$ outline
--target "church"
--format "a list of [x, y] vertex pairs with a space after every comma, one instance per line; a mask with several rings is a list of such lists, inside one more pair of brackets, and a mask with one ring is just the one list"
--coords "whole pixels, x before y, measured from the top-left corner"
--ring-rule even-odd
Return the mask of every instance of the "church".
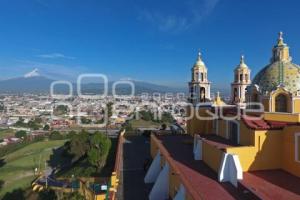
[[199, 53], [196, 61], [191, 70], [191, 80], [189, 84], [189, 103], [187, 107], [187, 135], [174, 135], [165, 133], [161, 131], [151, 135], [151, 154], [153, 161], [145, 177], [145, 183], [154, 183], [148, 199], [174, 199], [178, 200], [205, 199], [300, 199], [300, 67], [292, 62], [289, 47], [284, 41], [281, 31], [272, 50], [270, 62], [264, 67], [251, 79], [251, 68], [246, 64], [245, 57], [241, 56], [239, 64], [233, 70], [230, 101], [224, 102], [218, 93], [213, 100], [210, 93], [211, 85], [208, 74], [208, 69]]

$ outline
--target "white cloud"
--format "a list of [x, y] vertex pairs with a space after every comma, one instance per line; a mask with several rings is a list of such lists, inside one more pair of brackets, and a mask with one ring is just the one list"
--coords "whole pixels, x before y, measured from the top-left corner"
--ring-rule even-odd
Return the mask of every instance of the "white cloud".
[[49, 54], [44, 54], [38, 55], [36, 56], [42, 58], [57, 59], [75, 59], [75, 57], [73, 57], [67, 56], [61, 53], [51, 53]]
[[161, 10], [149, 10], [145, 8], [138, 8], [138, 19], [150, 23], [158, 28], [158, 30], [165, 32], [175, 32], [175, 33], [184, 31], [199, 24], [203, 20], [212, 13], [216, 6], [221, 0], [188, 0], [186, 1], [182, 1], [181, 6], [182, 10], [171, 11]]

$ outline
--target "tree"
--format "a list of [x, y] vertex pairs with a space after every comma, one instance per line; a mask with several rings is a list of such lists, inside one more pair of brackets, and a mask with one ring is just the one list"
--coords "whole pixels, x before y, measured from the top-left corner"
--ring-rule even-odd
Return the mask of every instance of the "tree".
[[20, 117], [19, 118], [19, 119], [16, 123], [15, 125], [19, 127], [23, 127], [27, 125], [24, 123], [24, 119]]
[[90, 138], [90, 142], [91, 148], [88, 153], [88, 160], [90, 163], [91, 164], [97, 168], [97, 172], [98, 171], [105, 165], [107, 157], [109, 153], [111, 146], [111, 140], [103, 134], [98, 132], [97, 132]]
[[40, 125], [33, 120], [30, 120], [27, 125], [28, 127], [32, 129], [37, 130], [40, 128]]
[[174, 121], [174, 119], [171, 113], [164, 112], [162, 115], [161, 121], [165, 123], [173, 123]]
[[51, 132], [51, 133], [49, 137], [51, 140], [59, 140], [63, 139], [63, 137], [59, 131], [55, 131]]
[[20, 138], [25, 137], [27, 134], [27, 132], [23, 130], [19, 130], [21, 131], [17, 131], [15, 134], [15, 137]]
[[0, 180], [0, 192], [3, 187], [4, 183], [4, 181], [3, 180]]
[[73, 156], [73, 160], [77, 160], [86, 154], [90, 147], [89, 144], [89, 134], [84, 131], [81, 131], [81, 133], [77, 135], [75, 133], [71, 139], [69, 145], [69, 153]]
[[107, 115], [106, 130], [106, 135], [108, 135], [108, 131], [107, 128], [108, 130], [108, 125], [110, 125], [110, 119], [113, 113], [112, 107], [113, 109], [113, 103], [112, 102], [108, 102], [106, 105], [107, 109]]
[[45, 131], [49, 131], [50, 130], [50, 126], [47, 124], [46, 124], [43, 129]]
[[162, 124], [161, 126], [161, 130], [166, 130], [167, 126], [166, 124]]
[[69, 111], [69, 109], [67, 105], [59, 105], [55, 107], [54, 111], [53, 111], [55, 115], [64, 115], [68, 113]]
[[44, 190], [46, 191], [39, 192], [38, 199], [39, 200], [54, 200], [58, 199], [56, 195], [54, 190]]
[[81, 117], [81, 123], [84, 124], [89, 124], [93, 121], [92, 120], [85, 117]]
[[3, 200], [23, 200], [27, 199], [25, 197], [25, 191], [22, 189], [15, 189], [11, 192], [9, 192], [4, 195], [2, 199]]
[[142, 119], [146, 121], [150, 121], [153, 120], [153, 114], [149, 111], [140, 111], [140, 115]]
[[127, 131], [133, 131], [133, 129], [132, 125], [130, 121], [128, 121], [123, 124], [123, 128]]
[[34, 120], [35, 123], [40, 124], [42, 123], [42, 119], [40, 117], [36, 117]]
[[72, 137], [76, 135], [76, 131], [72, 130], [68, 132], [68, 134], [71, 138]]
[[111, 117], [113, 113], [112, 109], [113, 107], [113, 103], [112, 102], [108, 102], [107, 105], [107, 116], [109, 120], [110, 118]]
[[81, 193], [75, 192], [71, 192], [73, 193], [65, 193], [62, 199], [63, 200], [71, 200], [69, 199], [74, 200], [85, 200], [85, 197], [80, 194]]

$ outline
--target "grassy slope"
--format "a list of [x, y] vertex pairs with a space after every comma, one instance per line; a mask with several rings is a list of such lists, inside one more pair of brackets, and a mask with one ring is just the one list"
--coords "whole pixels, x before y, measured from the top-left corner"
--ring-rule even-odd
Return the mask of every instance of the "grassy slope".
[[147, 121], [140, 119], [138, 120], [133, 120], [129, 122], [131, 123], [133, 128], [159, 128], [161, 124], [162, 123], [159, 123], [151, 121]]
[[44, 141], [35, 143], [27, 146], [21, 149], [9, 154], [2, 158], [5, 163], [0, 169], [0, 180], [5, 181], [3, 188], [0, 192], [0, 197], [7, 192], [17, 188], [25, 188], [29, 186], [31, 182], [34, 178], [33, 173], [34, 168], [38, 167], [39, 161], [41, 156], [41, 166], [43, 170], [45, 166], [45, 161], [47, 161], [49, 157], [52, 153], [52, 149], [60, 146], [64, 144], [64, 139], [59, 141]]

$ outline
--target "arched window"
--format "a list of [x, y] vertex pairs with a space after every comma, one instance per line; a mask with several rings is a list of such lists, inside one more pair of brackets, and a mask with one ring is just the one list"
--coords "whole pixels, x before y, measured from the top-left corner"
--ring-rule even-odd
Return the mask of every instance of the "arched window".
[[259, 103], [259, 97], [257, 93], [254, 93], [251, 97], [251, 102], [249, 102], [251, 106], [249, 107], [252, 109], [257, 109], [260, 107], [256, 104]]
[[206, 100], [205, 93], [205, 89], [206, 88], [202, 87], [200, 89], [200, 102], [205, 102]]
[[249, 76], [248, 78], [248, 74], [245, 74], [245, 81], [248, 82]]
[[229, 140], [231, 141], [233, 145], [238, 145], [239, 143], [239, 127], [237, 123], [235, 122], [228, 122], [228, 126], [229, 124], [228, 129], [229, 134], [228, 137], [229, 135]]
[[279, 94], [275, 99], [275, 112], [287, 112], [288, 108], [287, 110], [287, 99], [286, 95], [282, 94]]
[[234, 88], [234, 92], [233, 96], [234, 94], [233, 101], [236, 102], [238, 101], [238, 92], [237, 88]]

